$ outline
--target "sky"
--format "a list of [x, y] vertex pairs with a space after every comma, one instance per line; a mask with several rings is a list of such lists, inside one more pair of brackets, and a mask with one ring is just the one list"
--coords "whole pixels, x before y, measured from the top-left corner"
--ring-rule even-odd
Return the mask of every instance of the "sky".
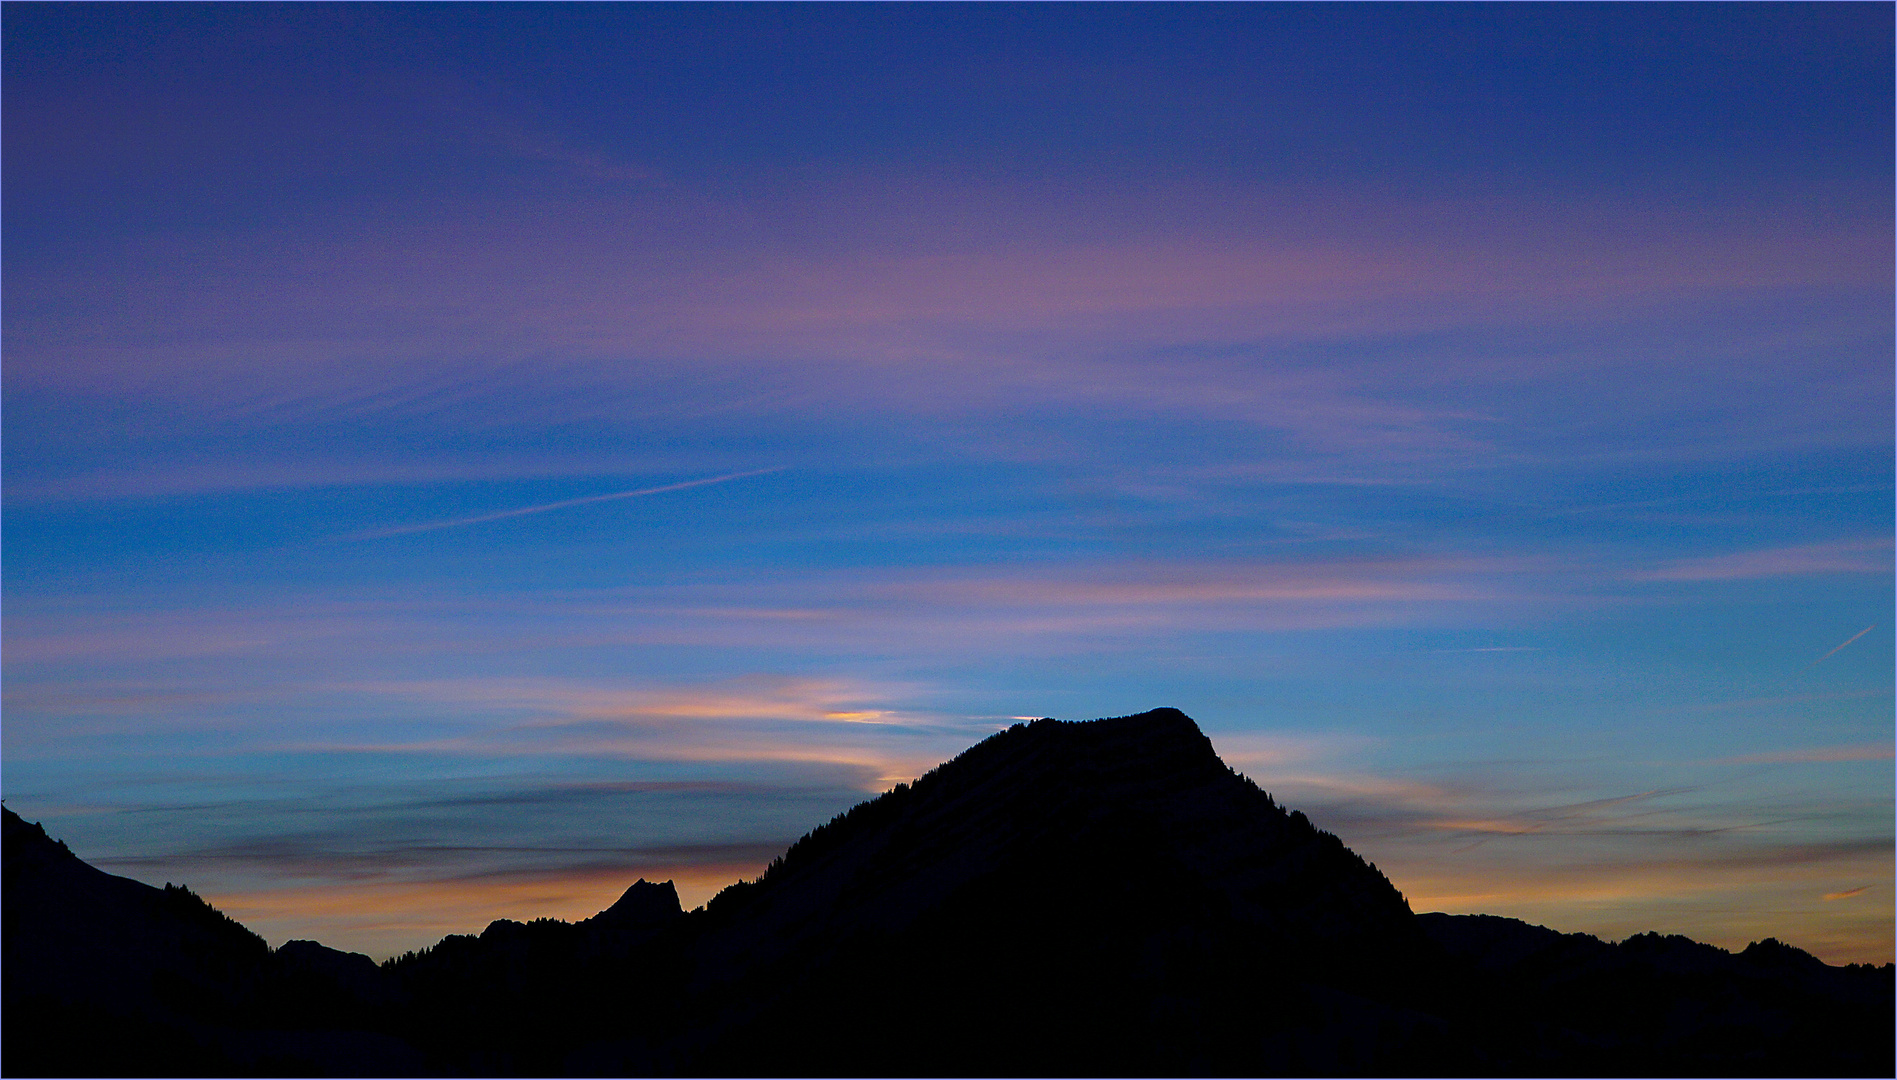
[[276, 944], [303, 937], [382, 958], [505, 918], [590, 916], [637, 878], [675, 880], [688, 907], [761, 868], [804, 831], [1017, 721], [1184, 709], [1230, 763], [1377, 864], [1420, 911], [1485, 912], [1615, 939], [1653, 929], [1736, 948], [1771, 935], [1837, 963], [1893, 959], [1893, 9], [1887, 5], [5, 5], [4, 22], [3, 605], [0, 783], [8, 805], [111, 873], [187, 884]]

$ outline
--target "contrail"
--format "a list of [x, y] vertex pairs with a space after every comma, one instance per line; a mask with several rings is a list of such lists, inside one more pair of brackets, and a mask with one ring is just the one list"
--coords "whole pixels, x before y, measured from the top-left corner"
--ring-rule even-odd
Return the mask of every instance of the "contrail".
[[1803, 670], [1808, 670], [1838, 652], [1870, 631], [1875, 628], [1876, 624], [1872, 624], [1845, 641], [1811, 663]]
[[786, 466], [768, 468], [734, 473], [660, 486], [583, 497], [463, 518], [360, 532], [349, 535], [346, 539], [367, 540], [481, 523], [556, 510], [581, 505], [670, 492], [782, 471]]

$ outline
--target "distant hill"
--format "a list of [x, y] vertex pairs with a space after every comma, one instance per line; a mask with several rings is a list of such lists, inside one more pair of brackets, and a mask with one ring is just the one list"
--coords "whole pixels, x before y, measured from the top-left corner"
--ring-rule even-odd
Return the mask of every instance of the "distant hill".
[[858, 806], [800, 839], [756, 881], [737, 884], [688, 914], [670, 884], [636, 883], [610, 909], [580, 923], [502, 921], [384, 964], [301, 941], [273, 951], [179, 886], [160, 890], [94, 870], [8, 810], [5, 814], [5, 1072], [9, 1074], [656, 1075], [1891, 1075], [1893, 967], [1833, 967], [1773, 940], [1735, 954], [1675, 937], [1642, 935], [1617, 945], [1488, 916], [1417, 915], [1375, 867], [1225, 766], [1194, 722], [1174, 709], [1085, 723], [1038, 721], [1001, 732], [918, 780]]
[[0, 1042], [0, 1071], [9, 1076], [64, 1075], [104, 1076], [278, 1074], [362, 1075], [422, 1071], [427, 1063], [400, 1038], [371, 1029], [370, 1016], [399, 990], [368, 957], [295, 941], [273, 952], [262, 939], [179, 884], [159, 888], [101, 872], [10, 810], [0, 810], [4, 865], [0, 883], [0, 975], [4, 982], [4, 1040]]

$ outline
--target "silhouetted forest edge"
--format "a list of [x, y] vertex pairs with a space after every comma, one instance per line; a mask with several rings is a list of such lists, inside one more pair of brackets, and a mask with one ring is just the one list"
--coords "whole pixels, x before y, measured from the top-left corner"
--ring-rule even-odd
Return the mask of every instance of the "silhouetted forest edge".
[[159, 888], [99, 871], [10, 810], [4, 811], [4, 1070], [7, 1075], [1558, 1075], [1891, 1076], [1894, 966], [1832, 965], [1772, 938], [1735, 953], [1677, 936], [1641, 934], [1617, 943], [1492, 916], [1417, 915], [1377, 868], [1221, 762], [1194, 721], [1174, 709], [1082, 723], [1039, 720], [1002, 731], [917, 780], [853, 807], [799, 839], [756, 880], [737, 883], [688, 913], [671, 882], [635, 881], [610, 908], [579, 922], [502, 920], [383, 963], [304, 940], [275, 948], [180, 884]]

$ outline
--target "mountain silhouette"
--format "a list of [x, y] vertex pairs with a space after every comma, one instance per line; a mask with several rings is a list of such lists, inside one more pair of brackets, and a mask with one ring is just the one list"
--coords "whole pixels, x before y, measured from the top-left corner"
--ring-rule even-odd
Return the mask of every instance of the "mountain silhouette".
[[369, 1012], [394, 1000], [401, 991], [369, 957], [329, 949], [312, 942], [291, 942], [273, 952], [261, 938], [180, 885], [159, 888], [95, 869], [9, 809], [0, 811], [0, 846], [4, 853], [0, 978], [4, 984], [5, 1041], [0, 1043], [0, 1070], [10, 1076], [61, 1075], [116, 1076], [421, 1072], [427, 1065], [403, 1040], [370, 1029]]
[[[703, 1048], [714, 1071], [770, 1072], [769, 1054], [783, 1050], [837, 1072], [871, 1072], [920, 1045], [934, 1046], [937, 1065], [950, 1073], [1204, 1071], [1276, 1040], [1294, 1057], [1362, 1017], [1401, 1011], [1380, 1001], [1337, 997], [1392, 955], [1413, 956], [1425, 945], [1403, 898], [1373, 867], [1224, 765], [1191, 720], [1174, 709], [1083, 724], [1043, 720], [1004, 731], [919, 780], [860, 806], [798, 842], [755, 883], [727, 890], [712, 902], [698, 948], [693, 990], [734, 1000]], [[860, 1021], [851, 1040], [832, 1039], [821, 1017], [843, 1003]], [[899, 994], [863, 983], [864, 972], [888, 973], [903, 985]]]
[[1737, 954], [1677, 937], [1640, 935], [1617, 944], [1489, 916], [1417, 915], [1377, 868], [1224, 765], [1190, 717], [1168, 709], [1081, 724], [1041, 720], [1004, 730], [919, 779], [859, 805], [801, 838], [763, 874], [686, 913], [671, 883], [635, 882], [613, 906], [581, 922], [505, 920], [382, 964], [305, 941], [274, 950], [179, 886], [160, 890], [88, 867], [36, 827], [5, 811], [5, 1070], [10, 1074], [671, 1075], [1889, 1075], [1892, 1070], [1892, 965], [1835, 967], [1769, 938]]

